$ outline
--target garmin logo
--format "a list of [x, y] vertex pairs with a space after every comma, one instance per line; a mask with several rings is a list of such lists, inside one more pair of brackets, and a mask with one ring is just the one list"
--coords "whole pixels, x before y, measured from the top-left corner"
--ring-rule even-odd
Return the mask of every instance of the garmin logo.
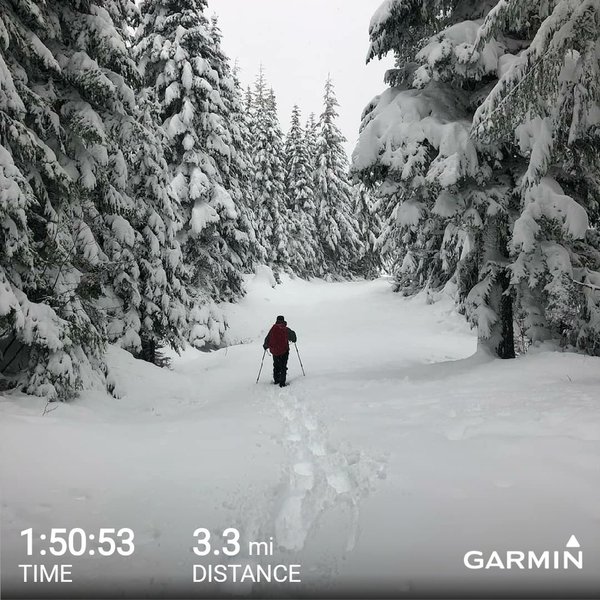
[[467, 552], [464, 557], [464, 564], [468, 569], [475, 570], [484, 569], [488, 570], [493, 569], [508, 570], [512, 569], [531, 570], [539, 569], [552, 570], [583, 569], [583, 555], [580, 544], [576, 537], [572, 535], [566, 545], [566, 549], [560, 550], [548, 550], [538, 553], [534, 551], [508, 551], [501, 553], [494, 551], [489, 555], [477, 550]]

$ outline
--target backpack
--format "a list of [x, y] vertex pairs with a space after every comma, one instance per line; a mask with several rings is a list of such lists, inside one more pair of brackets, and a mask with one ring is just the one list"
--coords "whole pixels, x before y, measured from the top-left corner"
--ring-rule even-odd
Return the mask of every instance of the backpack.
[[274, 324], [270, 331], [268, 341], [269, 350], [273, 356], [280, 356], [289, 352], [289, 348], [287, 326], [283, 324]]

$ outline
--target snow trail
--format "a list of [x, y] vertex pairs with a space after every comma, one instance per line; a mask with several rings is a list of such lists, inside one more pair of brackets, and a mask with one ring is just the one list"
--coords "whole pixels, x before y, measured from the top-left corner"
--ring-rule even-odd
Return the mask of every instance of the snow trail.
[[351, 506], [352, 516], [345, 551], [351, 551], [356, 541], [359, 517], [360, 498], [370, 489], [374, 477], [384, 478], [384, 465], [377, 465], [360, 452], [346, 452], [333, 446], [328, 439], [326, 428], [313, 411], [302, 401], [302, 397], [286, 388], [275, 395], [275, 403], [285, 423], [284, 439], [287, 443], [290, 462], [287, 471], [287, 486], [282, 496], [281, 506], [275, 520], [276, 541], [285, 549], [297, 551], [303, 548], [309, 535], [324, 511], [341, 503]]
[[[473, 355], [476, 341], [448, 298], [430, 306], [424, 297], [408, 299], [392, 294], [386, 281], [342, 283], [288, 281], [274, 289], [255, 279], [244, 301], [229, 308], [231, 347], [207, 354], [190, 350], [176, 358], [171, 372], [137, 361], [121, 349], [111, 348], [107, 359], [123, 396], [117, 401], [96, 390], [43, 416], [45, 402], [35, 397], [7, 395], [0, 400], [0, 455], [11, 459], [0, 461], [2, 552], [5, 581], [20, 575], [6, 566], [24, 563], [21, 530], [56, 527], [131, 527], [137, 534], [136, 560], [125, 564], [116, 560], [103, 562], [113, 585], [166, 590], [175, 582], [189, 582], [194, 556], [192, 531], [206, 527], [217, 545], [227, 527], [239, 528], [243, 548], [234, 560], [243, 564], [287, 562], [301, 564], [307, 586], [392, 582], [396, 589], [423, 589], [433, 572], [450, 582], [464, 575], [463, 553], [474, 548], [559, 548], [574, 533], [585, 547], [587, 565], [600, 558], [600, 513], [598, 509], [600, 462], [599, 359], [566, 353], [542, 352], [513, 361], [496, 361]], [[267, 355], [260, 383], [256, 384], [265, 333], [279, 313], [298, 334], [298, 345], [307, 374], [304, 378], [294, 349], [290, 354], [287, 389], [270, 385], [272, 365]], [[74, 567], [83, 581], [99, 579], [95, 562], [83, 556]], [[250, 556], [248, 542], [273, 540], [273, 556]], [[578, 573], [583, 585], [598, 574]]]

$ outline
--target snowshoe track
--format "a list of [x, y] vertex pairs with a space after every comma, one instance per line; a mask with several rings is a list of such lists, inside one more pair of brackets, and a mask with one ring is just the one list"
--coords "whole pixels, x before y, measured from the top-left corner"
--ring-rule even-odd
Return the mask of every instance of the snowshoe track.
[[275, 538], [279, 546], [290, 551], [302, 550], [321, 515], [328, 509], [343, 502], [350, 507], [351, 519], [349, 524], [346, 551], [352, 550], [357, 539], [359, 522], [359, 505], [362, 497], [371, 490], [374, 479], [385, 477], [383, 463], [368, 458], [360, 451], [343, 451], [331, 444], [325, 427], [298, 394], [286, 389], [276, 390], [274, 397], [275, 404], [284, 421], [284, 443], [287, 447], [289, 459], [284, 487], [279, 507], [275, 516]]

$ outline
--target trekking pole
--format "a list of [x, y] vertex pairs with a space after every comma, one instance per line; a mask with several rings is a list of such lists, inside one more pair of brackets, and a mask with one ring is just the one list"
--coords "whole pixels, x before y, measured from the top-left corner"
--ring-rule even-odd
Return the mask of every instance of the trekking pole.
[[300, 356], [296, 343], [294, 343], [299, 360], [302, 370], [304, 376], [306, 376], [302, 362]]
[[256, 383], [260, 382], [259, 381], [263, 366], [266, 353], [267, 350], [265, 348], [263, 355], [259, 372], [257, 378]]

